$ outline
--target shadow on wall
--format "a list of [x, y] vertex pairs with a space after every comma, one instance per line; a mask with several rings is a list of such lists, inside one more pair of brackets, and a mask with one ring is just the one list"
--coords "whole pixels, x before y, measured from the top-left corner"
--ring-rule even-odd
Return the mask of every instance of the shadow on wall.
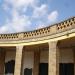
[[6, 63], [5, 64], [5, 75], [13, 75], [14, 73], [15, 60], [11, 60]]

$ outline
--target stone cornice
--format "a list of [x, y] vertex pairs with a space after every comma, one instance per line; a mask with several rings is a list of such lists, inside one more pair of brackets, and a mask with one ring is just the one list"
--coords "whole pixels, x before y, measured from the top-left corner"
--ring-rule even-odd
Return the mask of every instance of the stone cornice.
[[[37, 41], [44, 40], [46, 39], [47, 41], [47, 37], [49, 39], [48, 37], [52, 38], [56, 37], [56, 35], [60, 35], [60, 32], [62, 35], [64, 31], [65, 32], [75, 29], [75, 17], [73, 17], [71, 18], [66, 20], [62, 22], [52, 25], [51, 26], [40, 29], [28, 32], [15, 33], [9, 34], [0, 34], [0, 43], [7, 43], [5, 42], [10, 43], [10, 42], [14, 43], [14, 41], [18, 43], [19, 41], [22, 42], [33, 42], [33, 40]], [[54, 36], [55, 37], [53, 37], [53, 36]], [[43, 39], [43, 38], [44, 38], [45, 39]]]

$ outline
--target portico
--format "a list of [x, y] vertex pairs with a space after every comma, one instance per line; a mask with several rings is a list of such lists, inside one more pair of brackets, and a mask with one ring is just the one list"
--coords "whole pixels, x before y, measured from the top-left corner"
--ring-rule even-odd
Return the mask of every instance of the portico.
[[[0, 69], [0, 74], [5, 74], [5, 70], [6, 71], [9, 71], [7, 72], [6, 73], [6, 75], [10, 74], [14, 75], [18, 74], [16, 75], [40, 75], [44, 74], [53, 75], [61, 75], [61, 73], [63, 70], [63, 65], [65, 65], [65, 69], [67, 64], [69, 68], [70, 64], [74, 65], [75, 59], [75, 54], [74, 47], [75, 49], [74, 43], [75, 39], [73, 38], [70, 39], [67, 39], [60, 41], [49, 42], [47, 43], [35, 45], [25, 46], [9, 47], [1, 47], [1, 51], [0, 49], [1, 52], [0, 57], [1, 61], [0, 59], [1, 67], [0, 65], [1, 71]], [[15, 67], [12, 67], [11, 67], [12, 69], [11, 68], [10, 70], [12, 70], [13, 70], [13, 69], [14, 68], [14, 70], [14, 73], [12, 73], [11, 74], [8, 68], [8, 70], [5, 69], [7, 69], [5, 65], [7, 63], [11, 61], [13, 60], [15, 61], [15, 65], [11, 64]], [[75, 72], [73, 71], [74, 66], [72, 66], [72, 72]], [[42, 74], [42, 69], [44, 70], [46, 68], [46, 69]], [[8, 64], [10, 66], [12, 65]], [[72, 73], [73, 75], [75, 74], [73, 73]], [[45, 67], [43, 66], [47, 66]], [[59, 69], [60, 68], [62, 69]], [[13, 71], [11, 71], [12, 72], [13, 72]]]

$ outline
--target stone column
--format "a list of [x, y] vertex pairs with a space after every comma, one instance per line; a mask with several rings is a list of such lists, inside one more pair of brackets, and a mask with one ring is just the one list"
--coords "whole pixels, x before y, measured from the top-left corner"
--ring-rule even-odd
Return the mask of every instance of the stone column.
[[1, 49], [0, 54], [0, 75], [4, 75], [4, 71], [5, 61], [5, 51], [2, 51]]
[[40, 51], [39, 50], [35, 50], [34, 53], [34, 58], [33, 71], [33, 75], [39, 75], [39, 69], [40, 57]]
[[21, 70], [22, 60], [22, 56], [23, 46], [17, 46], [16, 49], [16, 55], [15, 62], [15, 66], [14, 75], [21, 75]]
[[75, 75], [75, 49], [73, 49], [73, 53], [74, 59], [74, 75]]
[[59, 75], [59, 50], [57, 46], [57, 41], [53, 42], [49, 42], [49, 70], [48, 68], [49, 72], [48, 70], [48, 75]]

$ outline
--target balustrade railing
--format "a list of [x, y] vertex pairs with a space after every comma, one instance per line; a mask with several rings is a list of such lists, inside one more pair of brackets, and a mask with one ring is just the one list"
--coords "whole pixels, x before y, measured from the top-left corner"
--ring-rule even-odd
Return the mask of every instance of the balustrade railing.
[[[33, 40], [33, 38], [46, 36], [54, 33], [61, 32], [62, 32], [69, 29], [75, 28], [75, 17], [71, 18], [60, 23], [58, 23], [54, 25], [40, 29], [28, 32], [17, 33], [9, 34], [0, 34], [0, 40], [22, 40], [32, 38]], [[54, 27], [54, 28], [53, 29], [53, 27]]]

